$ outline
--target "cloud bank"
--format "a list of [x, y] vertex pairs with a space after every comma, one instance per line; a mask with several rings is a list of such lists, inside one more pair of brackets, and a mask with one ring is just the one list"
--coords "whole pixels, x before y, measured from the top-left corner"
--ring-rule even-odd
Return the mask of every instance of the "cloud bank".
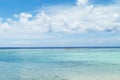
[[20, 14], [16, 14], [15, 13], [14, 18], [8, 18], [6, 19], [0, 18], [0, 34], [7, 33], [5, 32], [16, 33], [21, 33], [19, 34], [28, 33], [42, 33], [55, 32], [72, 33], [76, 33], [93, 32], [120, 32], [120, 6], [116, 5], [99, 6], [95, 6], [92, 4], [90, 4], [88, 0], [78, 0], [76, 6], [67, 7], [69, 6], [64, 7], [60, 6], [56, 6], [43, 9], [39, 12], [34, 15], [32, 15], [32, 13], [21, 12]]

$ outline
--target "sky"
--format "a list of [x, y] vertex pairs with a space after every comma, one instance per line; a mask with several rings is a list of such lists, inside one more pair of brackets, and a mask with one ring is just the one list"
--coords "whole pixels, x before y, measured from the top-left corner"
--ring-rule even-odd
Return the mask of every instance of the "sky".
[[120, 1], [118, 0], [0, 0], [0, 47], [93, 47], [97, 46], [98, 47], [105, 46], [109, 47], [114, 46], [120, 46]]

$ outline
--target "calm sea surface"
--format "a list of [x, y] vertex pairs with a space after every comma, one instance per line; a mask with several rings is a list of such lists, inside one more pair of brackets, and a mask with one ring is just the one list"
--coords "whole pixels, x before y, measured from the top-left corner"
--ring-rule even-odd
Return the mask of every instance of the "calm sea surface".
[[0, 49], [0, 80], [120, 80], [120, 48], [110, 48], [86, 49], [82, 48], [76, 49], [69, 49], [65, 48], [67, 49]]

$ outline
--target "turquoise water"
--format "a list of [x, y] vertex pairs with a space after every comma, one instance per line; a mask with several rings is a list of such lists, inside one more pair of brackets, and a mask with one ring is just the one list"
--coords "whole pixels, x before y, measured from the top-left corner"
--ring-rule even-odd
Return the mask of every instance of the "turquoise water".
[[118, 48], [103, 48], [101, 49], [6, 49], [0, 50], [0, 80], [120, 80], [120, 49]]

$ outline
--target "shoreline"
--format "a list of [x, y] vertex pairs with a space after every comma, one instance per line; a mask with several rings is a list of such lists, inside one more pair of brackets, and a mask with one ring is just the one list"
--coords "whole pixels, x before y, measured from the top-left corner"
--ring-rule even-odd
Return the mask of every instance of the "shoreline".
[[112, 46], [114, 47], [0, 47], [0, 49], [103, 49], [112, 48], [116, 49], [120, 48], [120, 47], [116, 47]]

